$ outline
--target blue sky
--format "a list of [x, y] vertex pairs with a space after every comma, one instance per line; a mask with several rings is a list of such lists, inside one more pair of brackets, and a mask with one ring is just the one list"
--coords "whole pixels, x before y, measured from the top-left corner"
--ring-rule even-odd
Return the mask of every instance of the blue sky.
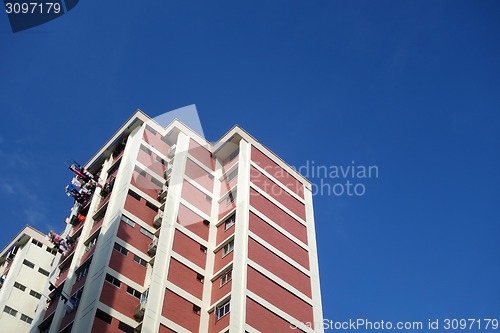
[[496, 1], [217, 1], [108, 2], [88, 0], [81, 3], [64, 16], [36, 28], [12, 34], [5, 14], [0, 14], [0, 110], [2, 117], [0, 142], [0, 215], [4, 228], [0, 236], [0, 244], [5, 244], [26, 223], [45, 231], [51, 228], [62, 229], [71, 204], [63, 189], [72, 176], [63, 164], [69, 159], [85, 162], [138, 107], [153, 117], [188, 104], [196, 103], [206, 137], [214, 141], [237, 123], [295, 167], [313, 160], [316, 165], [376, 165], [380, 171], [377, 179], [361, 180], [367, 191], [362, 197], [319, 195], [314, 197], [324, 312], [324, 317], [337, 321], [351, 319], [428, 321], [427, 319], [500, 317], [500, 304], [500, 3]]

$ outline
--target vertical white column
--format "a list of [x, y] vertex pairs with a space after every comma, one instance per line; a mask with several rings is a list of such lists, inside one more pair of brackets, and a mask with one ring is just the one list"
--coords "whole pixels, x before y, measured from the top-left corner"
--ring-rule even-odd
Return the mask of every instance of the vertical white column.
[[168, 192], [165, 204], [165, 208], [160, 231], [154, 265], [151, 276], [148, 298], [146, 305], [142, 327], [142, 333], [155, 333], [159, 331], [160, 321], [166, 287], [167, 277], [176, 226], [176, 222], [178, 213], [186, 164], [190, 138], [185, 134], [180, 131], [177, 141], [176, 153], [173, 161], [173, 165]]
[[[87, 333], [91, 331], [97, 306], [102, 289], [105, 277], [105, 272], [108, 266], [113, 249], [114, 242], [121, 219], [122, 211], [126, 200], [131, 178], [134, 170], [136, 158], [141, 144], [144, 129], [144, 125], [134, 130], [128, 137], [127, 142], [109, 201], [92, 261], [78, 309], [74, 321], [72, 332]], [[72, 265], [79, 264], [84, 252], [84, 246], [83, 242], [79, 242], [78, 246], [80, 253], [76, 254]], [[86, 224], [82, 232], [82, 240], [88, 237], [92, 226], [91, 222]], [[95, 210], [100, 200], [94, 200], [89, 210], [88, 218], [92, 217], [91, 214], [95, 214]], [[103, 171], [110, 167], [112, 163], [112, 157], [104, 166]], [[74, 266], [70, 272], [74, 272]], [[73, 282], [69, 286], [71, 289]]]
[[230, 332], [245, 332], [246, 312], [246, 303], [248, 252], [248, 238], [249, 218], [250, 196], [250, 174], [251, 144], [242, 139], [239, 144], [240, 148], [239, 153], [238, 169], [236, 217], [234, 241], [233, 266], [233, 273], [230, 312]]
[[211, 294], [213, 286], [210, 277], [212, 277], [214, 273], [214, 267], [215, 255], [213, 251], [215, 247], [217, 239], [217, 228], [219, 208], [218, 202], [220, 198], [221, 184], [220, 179], [222, 175], [222, 165], [219, 160], [215, 159], [214, 184], [213, 189], [211, 217], [209, 231], [207, 258], [206, 267], [205, 280], [202, 299], [203, 303], [200, 319], [200, 332], [208, 332], [210, 317], [213, 313], [206, 311], [214, 300], [211, 299]]
[[323, 325], [323, 319], [321, 295], [320, 289], [319, 270], [315, 228], [313, 206], [312, 192], [304, 186], [304, 193], [306, 213], [306, 217], [309, 249], [309, 257], [311, 278], [313, 309], [314, 332], [320, 333], [324, 332]]

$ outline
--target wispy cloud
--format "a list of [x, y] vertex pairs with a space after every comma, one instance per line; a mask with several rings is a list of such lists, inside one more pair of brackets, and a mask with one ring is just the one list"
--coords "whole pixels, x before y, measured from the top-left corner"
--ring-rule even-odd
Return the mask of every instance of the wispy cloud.
[[11, 184], [6, 182], [2, 182], [1, 185], [1, 189], [3, 193], [8, 194], [13, 194], [15, 193], [14, 188]]

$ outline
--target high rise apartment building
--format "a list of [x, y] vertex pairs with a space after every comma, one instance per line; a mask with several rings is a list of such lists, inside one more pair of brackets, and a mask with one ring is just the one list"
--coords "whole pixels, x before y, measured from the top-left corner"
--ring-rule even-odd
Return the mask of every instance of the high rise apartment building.
[[43, 294], [55, 255], [54, 254], [53, 247], [43, 234], [29, 226], [25, 226], [9, 243], [0, 253], [0, 332], [29, 332], [38, 306], [45, 303], [46, 299]]
[[40, 307], [31, 332], [148, 332], [208, 332], [323, 332], [320, 288], [311, 189], [311, 183], [237, 125], [213, 145], [178, 120], [163, 127], [138, 110], [90, 160], [83, 168], [76, 168], [81, 180], [94, 178], [99, 184], [89, 189], [83, 198], [72, 189], [77, 200], [62, 236], [75, 243], [63, 254], [58, 254], [49, 278], [52, 285], [44, 291], [51, 298], [47, 306]]

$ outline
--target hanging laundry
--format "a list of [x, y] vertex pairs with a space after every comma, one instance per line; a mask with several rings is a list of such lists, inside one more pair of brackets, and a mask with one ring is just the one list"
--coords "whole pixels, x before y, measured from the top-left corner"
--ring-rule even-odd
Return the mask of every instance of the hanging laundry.
[[71, 182], [71, 186], [72, 184], [75, 188], [79, 190], [82, 186], [83, 184], [84, 186], [84, 183], [82, 184], [77, 176], [73, 177], [73, 178]]

